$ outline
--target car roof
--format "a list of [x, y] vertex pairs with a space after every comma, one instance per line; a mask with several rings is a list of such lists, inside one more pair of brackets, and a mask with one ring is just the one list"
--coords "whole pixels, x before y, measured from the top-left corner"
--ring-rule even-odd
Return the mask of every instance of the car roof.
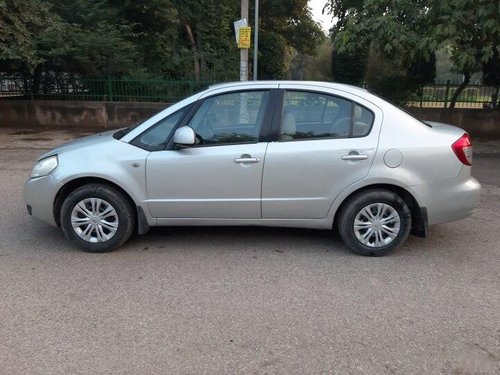
[[256, 85], [263, 86], [270, 85], [268, 86], [279, 85], [293, 85], [316, 86], [338, 89], [354, 93], [365, 93], [369, 92], [365, 89], [357, 86], [347, 84], [330, 82], [319, 81], [277, 80], [258, 80], [256, 81], [238, 81], [214, 84], [209, 86], [209, 89], [218, 89], [240, 87], [254, 86]]

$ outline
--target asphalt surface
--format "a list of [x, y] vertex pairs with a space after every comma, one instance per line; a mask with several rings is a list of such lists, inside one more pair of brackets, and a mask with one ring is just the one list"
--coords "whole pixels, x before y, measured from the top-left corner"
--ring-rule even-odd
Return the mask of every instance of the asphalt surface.
[[333, 232], [266, 228], [162, 228], [133, 239], [117, 251], [105, 254], [87, 254], [76, 249], [66, 240], [61, 231], [29, 219], [22, 198], [22, 187], [36, 157], [50, 147], [78, 135], [73, 132], [0, 129], [0, 374], [193, 374], [197, 373], [290, 374], [500, 374], [500, 142], [477, 142], [473, 170], [484, 186], [479, 210], [470, 218], [459, 222], [431, 227], [429, 239], [411, 238], [394, 254], [379, 259], [352, 255]]

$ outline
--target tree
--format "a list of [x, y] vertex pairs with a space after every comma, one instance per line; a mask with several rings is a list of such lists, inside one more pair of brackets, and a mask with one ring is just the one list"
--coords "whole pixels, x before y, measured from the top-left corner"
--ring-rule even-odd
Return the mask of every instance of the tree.
[[7, 0], [0, 3], [0, 71], [21, 78], [23, 83], [20, 88], [26, 96], [38, 91], [40, 84], [44, 67], [49, 61], [66, 52], [68, 48], [62, 41], [65, 37], [63, 20], [51, 10], [52, 4], [42, 0], [29, 0], [21, 2], [12, 0]]
[[381, 52], [381, 48], [374, 47], [370, 51], [367, 60], [365, 75], [365, 82], [369, 89], [382, 95], [390, 101], [403, 106], [414, 94], [421, 98], [423, 87], [425, 83], [432, 82], [435, 77], [435, 58], [433, 54], [428, 61], [422, 57], [416, 56], [412, 62], [404, 63], [402, 59], [392, 58], [388, 58]]
[[[239, 18], [241, 0], [151, 0], [147, 1], [125, 0], [0, 0], [0, 72], [22, 77], [25, 81], [25, 92], [35, 93], [56, 85], [57, 79], [64, 80], [73, 77], [76, 82], [83, 77], [111, 75], [118, 77], [165, 77], [173, 79], [235, 80], [239, 75], [239, 55], [234, 36], [233, 21]], [[318, 24], [312, 18], [306, 0], [261, 0], [261, 43], [259, 52], [261, 76], [269, 78], [284, 78], [289, 72], [291, 57], [297, 53], [313, 54], [324, 36]]]
[[259, 56], [260, 54], [258, 69], [258, 77], [263, 80], [280, 79], [285, 79], [291, 65], [292, 52], [291, 48], [287, 45], [286, 40], [281, 34], [270, 31], [262, 30], [259, 35]]
[[4, 69], [11, 70], [20, 70], [31, 71], [44, 59], [40, 55], [37, 46], [38, 40], [36, 36], [48, 29], [52, 29], [60, 27], [60, 19], [50, 13], [50, 6], [47, 2], [40, 0], [27, 0], [22, 2], [11, 0], [0, 1], [0, 59], [3, 63]]
[[435, 25], [433, 38], [437, 40], [441, 45], [446, 44], [451, 50], [451, 57], [456, 71], [464, 74], [464, 80], [451, 97], [450, 108], [454, 107], [458, 98], [470, 81], [472, 73], [480, 71], [483, 66], [493, 59], [496, 53], [500, 52], [500, 22], [500, 7], [497, 1], [491, 0], [451, 0], [445, 2], [433, 1], [432, 11], [429, 15], [431, 22]]
[[332, 51], [331, 41], [325, 40], [317, 49], [314, 54], [296, 54], [292, 61], [291, 79], [298, 80], [328, 81], [332, 81], [331, 67]]
[[[178, 9], [174, 5], [172, 0], [151, 0], [147, 1], [125, 0], [109, 0], [109, 4], [118, 11], [117, 18], [124, 21], [130, 28], [130, 34], [125, 29], [124, 37], [133, 43], [137, 52], [136, 67], [134, 70], [134, 75], [157, 76], [161, 75], [168, 76], [175, 76], [178, 65], [172, 57], [176, 52], [176, 49], [179, 44], [179, 36], [178, 30], [180, 26]], [[113, 18], [109, 23], [116, 23], [117, 19]]]
[[213, 0], [202, 1], [194, 0], [187, 1], [183, 0], [173, 0], [178, 11], [181, 24], [180, 32], [182, 44], [178, 46], [180, 50], [189, 51], [195, 78], [199, 78], [218, 80], [223, 79], [236, 79], [239, 75], [239, 56], [237, 47], [235, 42], [232, 23], [238, 18], [239, 10], [239, 0], [223, 0], [219, 1]]
[[2, 32], [0, 64], [1, 71], [23, 78], [23, 90], [26, 96], [38, 93], [41, 87], [46, 91], [62, 76], [68, 76], [74, 74], [126, 74], [136, 68], [137, 52], [133, 43], [130, 25], [113, 22], [118, 19], [118, 11], [103, 1], [77, 0], [70, 2], [59, 0], [43, 1], [39, 0], [9, 1], [1, 3], [0, 12], [1, 26], [2, 30], [16, 30], [12, 34]]
[[368, 55], [368, 51], [364, 50], [359, 50], [355, 52], [340, 52], [334, 49], [332, 51], [331, 67], [333, 79], [338, 82], [356, 85], [361, 85], [364, 81], [367, 62]]
[[313, 20], [310, 10], [307, 5], [307, 0], [262, 0], [260, 12], [259, 57], [259, 79], [281, 79], [286, 78], [291, 68], [293, 56], [297, 54], [312, 55], [316, 53], [318, 47], [324, 40], [325, 36], [319, 24]]
[[434, 52], [440, 48], [447, 47], [453, 52], [451, 56], [455, 69], [464, 75], [464, 82], [453, 94], [450, 107], [454, 107], [456, 100], [469, 82], [471, 74], [480, 69], [482, 63], [486, 63], [493, 58], [494, 50], [500, 51], [499, 37], [500, 31], [498, 2], [491, 0], [451, 0], [447, 1], [429, 0], [367, 0], [363, 1], [345, 0], [330, 0], [325, 9], [341, 19], [334, 28], [332, 37], [334, 46], [339, 52], [354, 52], [360, 48], [366, 48], [374, 43], [379, 46], [385, 57], [402, 59], [404, 65], [409, 66], [416, 58], [430, 61]]
[[337, 58], [336, 66], [332, 66], [337, 72], [345, 75], [349, 81], [358, 81], [363, 77], [369, 88], [395, 102], [402, 104], [413, 92], [418, 91], [423, 84], [435, 74], [423, 77], [418, 66], [428, 62], [427, 66], [432, 65], [433, 49], [419, 49], [415, 46], [420, 42], [421, 27], [425, 12], [420, 11], [419, 4], [424, 0], [384, 0], [380, 1], [344, 0], [333, 0], [326, 5], [326, 10], [339, 18], [332, 31], [332, 41], [334, 46], [335, 54], [350, 65], [343, 71]]
[[499, 104], [500, 74], [500, 53], [496, 50], [493, 57], [485, 63], [484, 62], [482, 67], [483, 75], [483, 80], [486, 85], [490, 85], [494, 87], [494, 91], [491, 97], [491, 108], [495, 109], [499, 108]]

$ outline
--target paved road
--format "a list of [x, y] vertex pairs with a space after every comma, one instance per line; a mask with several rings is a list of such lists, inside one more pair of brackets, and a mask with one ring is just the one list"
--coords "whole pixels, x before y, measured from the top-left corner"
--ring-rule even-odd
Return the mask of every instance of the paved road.
[[432, 227], [428, 239], [411, 238], [399, 251], [385, 258], [367, 258], [351, 255], [334, 233], [308, 230], [241, 228], [178, 228], [153, 230], [146, 236], [134, 239], [118, 251], [106, 254], [87, 254], [74, 249], [58, 230], [30, 220], [21, 197], [22, 186], [34, 159], [44, 148], [75, 135], [70, 132], [22, 132], [0, 128], [0, 374], [46, 374], [245, 373], [310, 374], [325, 373], [348, 374], [491, 374], [500, 372], [500, 148], [487, 143], [474, 158], [476, 174], [485, 185], [479, 210], [472, 218], [460, 222]]

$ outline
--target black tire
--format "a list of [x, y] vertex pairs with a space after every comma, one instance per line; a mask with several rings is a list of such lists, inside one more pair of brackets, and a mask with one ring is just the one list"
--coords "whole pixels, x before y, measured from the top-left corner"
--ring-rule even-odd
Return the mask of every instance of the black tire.
[[[345, 243], [354, 253], [365, 256], [382, 256], [387, 254], [394, 250], [406, 240], [410, 232], [411, 226], [411, 213], [405, 201], [399, 196], [391, 191], [380, 189], [373, 189], [360, 192], [349, 199], [343, 206], [339, 214], [337, 222], [337, 228], [342, 239]], [[364, 228], [364, 226], [371, 226], [370, 221], [368, 218], [369, 213], [374, 214], [383, 213], [382, 218], [390, 221], [382, 227], [377, 220], [376, 229]], [[399, 219], [390, 220], [395, 211], [398, 213]], [[357, 216], [358, 218], [358, 225], [355, 231], [355, 222]], [[393, 232], [394, 238], [389, 235], [387, 230]]]
[[[61, 220], [61, 226], [66, 236], [75, 243], [78, 247], [87, 252], [98, 253], [109, 252], [119, 247], [129, 239], [134, 230], [136, 221], [133, 208], [126, 198], [117, 190], [105, 185], [99, 184], [88, 184], [76, 189], [67, 196], [62, 205], [60, 214]], [[95, 225], [88, 221], [90, 216], [78, 211], [76, 207], [79, 203], [83, 204], [87, 209], [91, 209], [92, 202], [95, 202], [96, 208], [95, 212], [99, 212], [100, 208], [106, 213], [110, 206], [114, 211], [110, 211], [107, 218], [97, 219]], [[72, 213], [74, 218], [79, 215], [84, 222], [75, 229], [72, 224]], [[87, 235], [91, 237], [87, 240], [81, 237], [85, 232], [87, 227], [89, 230]], [[89, 224], [94, 227], [89, 228]]]

